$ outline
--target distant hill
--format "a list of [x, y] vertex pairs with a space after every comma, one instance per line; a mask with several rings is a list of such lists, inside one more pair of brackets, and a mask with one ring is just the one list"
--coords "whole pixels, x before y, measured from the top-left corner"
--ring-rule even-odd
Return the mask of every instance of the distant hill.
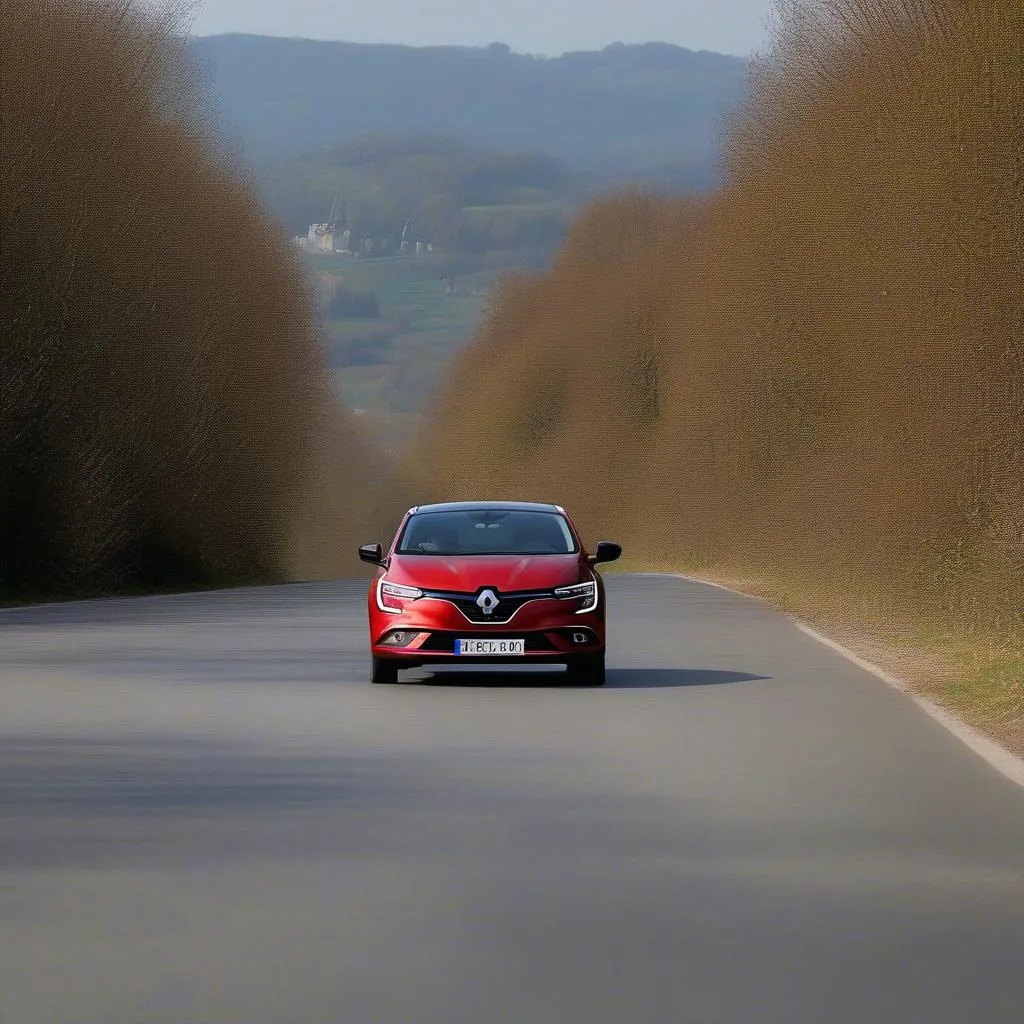
[[721, 116], [734, 107], [745, 86], [747, 63], [744, 59], [657, 43], [634, 45], [614, 44], [598, 52], [573, 52], [553, 59], [514, 53], [499, 43], [484, 48], [363, 44], [234, 34], [190, 39], [190, 45], [218, 107], [218, 120], [249, 161], [260, 164], [315, 150], [359, 134], [447, 134], [475, 146], [506, 151], [546, 151], [573, 168], [614, 179], [652, 171], [685, 187], [702, 188], [712, 184]]

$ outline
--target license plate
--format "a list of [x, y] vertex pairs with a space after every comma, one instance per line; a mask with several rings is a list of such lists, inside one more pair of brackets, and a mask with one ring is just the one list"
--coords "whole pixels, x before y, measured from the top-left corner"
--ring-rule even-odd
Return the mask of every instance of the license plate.
[[525, 651], [525, 639], [456, 639], [455, 651], [456, 655], [523, 655]]

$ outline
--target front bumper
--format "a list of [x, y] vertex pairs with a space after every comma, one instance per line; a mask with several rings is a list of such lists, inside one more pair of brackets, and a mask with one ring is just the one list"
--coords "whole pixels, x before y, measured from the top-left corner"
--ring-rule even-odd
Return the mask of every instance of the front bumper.
[[[452, 604], [441, 599], [422, 598], [402, 603], [402, 611], [385, 613], [371, 607], [371, 648], [374, 656], [398, 660], [409, 665], [452, 661], [480, 663], [560, 663], [573, 654], [598, 652], [603, 649], [605, 641], [604, 618], [600, 610], [578, 613], [573, 602], [550, 599], [529, 600], [508, 621], [493, 625], [470, 621]], [[456, 653], [456, 639], [524, 639], [524, 653], [520, 655], [462, 655]], [[397, 634], [402, 634], [400, 643], [388, 643]]]

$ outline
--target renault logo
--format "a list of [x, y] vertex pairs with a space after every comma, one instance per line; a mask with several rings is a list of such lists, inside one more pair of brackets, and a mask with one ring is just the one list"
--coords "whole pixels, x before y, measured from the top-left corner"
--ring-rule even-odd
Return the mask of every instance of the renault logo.
[[476, 598], [476, 603], [481, 609], [485, 615], [491, 615], [499, 604], [499, 600], [493, 590], [486, 589]]

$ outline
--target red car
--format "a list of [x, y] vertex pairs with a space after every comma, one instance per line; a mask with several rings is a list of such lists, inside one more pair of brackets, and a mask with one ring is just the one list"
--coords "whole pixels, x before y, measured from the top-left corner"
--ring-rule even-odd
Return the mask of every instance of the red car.
[[359, 558], [380, 568], [367, 594], [373, 683], [396, 683], [399, 669], [439, 663], [565, 663], [571, 681], [602, 685], [605, 677], [605, 585], [593, 565], [618, 559], [622, 549], [617, 543], [599, 542], [593, 554], [587, 554], [567, 513], [557, 504], [488, 501], [429, 504], [412, 508], [405, 515], [387, 554], [378, 543], [360, 547]]

